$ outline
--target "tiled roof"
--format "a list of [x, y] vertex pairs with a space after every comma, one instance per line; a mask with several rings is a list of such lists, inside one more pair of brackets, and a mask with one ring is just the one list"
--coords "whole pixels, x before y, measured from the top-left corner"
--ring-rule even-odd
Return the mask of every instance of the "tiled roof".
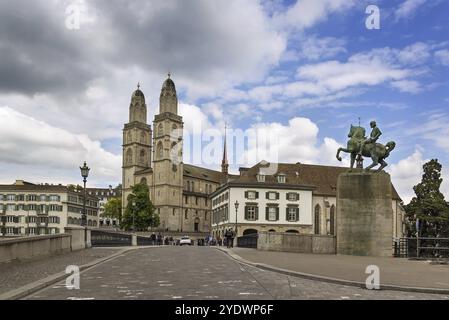
[[[315, 188], [313, 192], [315, 195], [330, 196], [336, 196], [336, 189], [338, 177], [341, 173], [347, 172], [349, 168], [341, 167], [319, 165], [278, 163], [269, 164], [261, 162], [245, 171], [239, 176], [230, 182], [234, 184], [255, 184], [259, 183], [262, 185], [291, 185], [314, 186]], [[267, 171], [265, 178], [265, 182], [258, 182], [257, 177], [260, 170], [262, 172]], [[394, 186], [392, 186], [393, 200], [401, 200]], [[285, 183], [278, 183], [277, 176], [284, 173], [286, 179]]]
[[221, 184], [227, 182], [227, 178], [232, 179], [237, 177], [239, 176], [233, 175], [229, 175], [227, 176], [220, 171], [217, 171], [188, 164], [184, 164], [184, 176], [215, 182]]

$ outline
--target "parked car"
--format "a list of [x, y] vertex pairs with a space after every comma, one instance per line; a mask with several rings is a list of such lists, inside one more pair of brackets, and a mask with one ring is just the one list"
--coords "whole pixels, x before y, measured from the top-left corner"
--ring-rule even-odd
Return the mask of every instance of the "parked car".
[[191, 245], [189, 246], [193, 245], [192, 241], [188, 236], [185, 236], [181, 237], [179, 244], [180, 246], [185, 245]]

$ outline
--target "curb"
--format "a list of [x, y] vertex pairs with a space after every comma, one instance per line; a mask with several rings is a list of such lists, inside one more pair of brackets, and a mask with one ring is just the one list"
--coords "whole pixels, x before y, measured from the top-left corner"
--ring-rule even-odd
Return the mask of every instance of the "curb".
[[[0, 296], [0, 300], [18, 300], [28, 296], [47, 287], [56, 283], [63, 280], [69, 276], [69, 275], [64, 272], [62, 272], [49, 276], [45, 278], [31, 283], [21, 287], [2, 294]], [[127, 248], [103, 258], [98, 259], [84, 265], [80, 266], [80, 272], [85, 271], [104, 262], [114, 259], [123, 254], [136, 249], [132, 248]]]
[[[224, 249], [215, 247], [215, 249], [220, 251], [228, 255], [233, 259], [240, 263], [246, 264], [257, 268], [278, 273], [309, 280], [318, 281], [336, 284], [358, 287], [363, 289], [368, 290], [365, 283], [361, 282], [335, 278], [316, 275], [305, 273], [284, 269], [261, 263], [257, 263], [246, 260], [242, 258], [236, 254], [228, 251]], [[426, 293], [435, 294], [449, 294], [449, 289], [448, 289], [417, 287], [400, 286], [388, 284], [381, 285], [381, 290], [388, 290], [408, 292]]]

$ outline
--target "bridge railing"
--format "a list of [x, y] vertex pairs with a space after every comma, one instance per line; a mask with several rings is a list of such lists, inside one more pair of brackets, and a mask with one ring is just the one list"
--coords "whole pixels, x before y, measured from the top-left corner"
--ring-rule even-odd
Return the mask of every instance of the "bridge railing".
[[258, 235], [256, 232], [255, 234], [251, 234], [242, 236], [237, 238], [237, 245], [238, 247], [247, 248], [257, 248], [257, 245]]
[[439, 238], [423, 237], [413, 238], [410, 237], [406, 238], [395, 239], [393, 242], [394, 256], [396, 257], [409, 258], [449, 258], [449, 238]]

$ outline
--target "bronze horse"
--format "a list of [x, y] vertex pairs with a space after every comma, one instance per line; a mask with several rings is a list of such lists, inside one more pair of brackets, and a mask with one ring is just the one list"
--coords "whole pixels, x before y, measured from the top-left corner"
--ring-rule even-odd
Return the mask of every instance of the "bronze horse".
[[[373, 162], [371, 165], [366, 168], [367, 171], [375, 167], [380, 164], [380, 166], [376, 172], [382, 171], [388, 164], [384, 161], [390, 154], [392, 150], [396, 147], [396, 143], [393, 141], [389, 141], [385, 146], [379, 143], [370, 143], [365, 145], [362, 151], [362, 156], [371, 158]], [[354, 169], [354, 165], [362, 142], [366, 139], [365, 135], [366, 131], [363, 127], [350, 125], [352, 126], [348, 135], [350, 139], [347, 144], [347, 148], [339, 148], [336, 156], [339, 161], [343, 161], [340, 155], [341, 152], [350, 153], [351, 155], [351, 159], [350, 170]]]

